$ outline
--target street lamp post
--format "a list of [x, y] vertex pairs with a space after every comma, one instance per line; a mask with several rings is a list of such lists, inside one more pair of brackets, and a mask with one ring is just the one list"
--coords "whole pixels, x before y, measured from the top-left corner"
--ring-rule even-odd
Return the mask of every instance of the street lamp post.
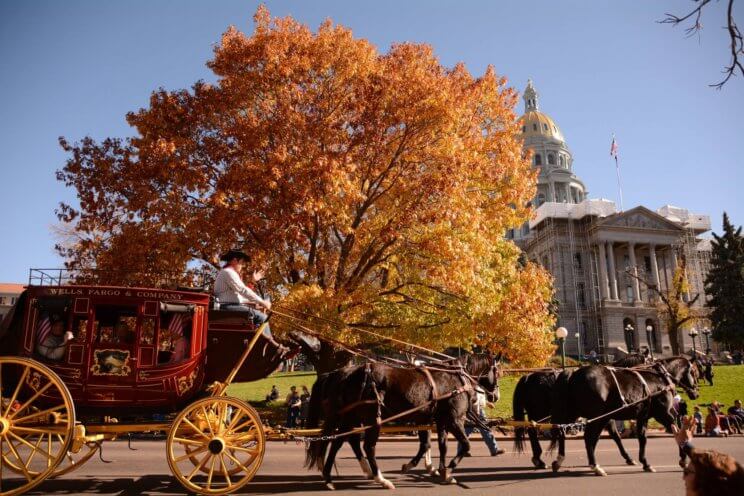
[[630, 342], [629, 345], [629, 350], [627, 351], [632, 352], [633, 350], [633, 346], [635, 341], [633, 338], [633, 334], [634, 328], [632, 324], [628, 323], [625, 328], [626, 334], [630, 334], [631, 336]]
[[580, 336], [581, 337], [579, 332], [577, 332], [573, 335], [576, 339], [578, 354], [579, 361], [583, 358], [582, 348], [580, 340]]
[[706, 355], [710, 354], [711, 350], [709, 342], [709, 338], [711, 334], [712, 331], [708, 328], [707, 327], [702, 330], [703, 335], [705, 336], [706, 342]]
[[688, 333], [692, 340], [693, 358], [697, 358], [697, 355], [695, 341], [695, 337], [699, 335], [697, 329], [693, 328]]
[[646, 326], [647, 341], [649, 348], [650, 356], [653, 361], [653, 351], [652, 338], [653, 326], [649, 325]]
[[564, 370], [565, 368], [565, 340], [568, 334], [568, 330], [564, 327], [560, 327], [555, 330], [555, 335], [558, 342], [560, 346], [561, 356], [561, 365]]

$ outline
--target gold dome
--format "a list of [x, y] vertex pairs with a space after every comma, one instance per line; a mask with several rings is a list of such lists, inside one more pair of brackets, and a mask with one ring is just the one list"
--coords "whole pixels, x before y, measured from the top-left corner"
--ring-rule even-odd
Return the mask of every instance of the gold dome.
[[547, 115], [537, 110], [529, 110], [524, 115], [519, 118], [518, 122], [521, 127], [524, 137], [539, 136], [543, 136], [555, 139], [565, 143], [565, 140], [560, 129], [554, 121]]

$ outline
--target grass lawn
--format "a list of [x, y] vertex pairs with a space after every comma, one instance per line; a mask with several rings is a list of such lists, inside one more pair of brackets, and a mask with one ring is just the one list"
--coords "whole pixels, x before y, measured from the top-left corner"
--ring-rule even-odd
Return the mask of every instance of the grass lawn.
[[[284, 399], [289, 392], [290, 386], [295, 385], [299, 388], [304, 385], [311, 389], [316, 377], [315, 372], [295, 372], [293, 373], [276, 373], [265, 379], [248, 383], [237, 383], [230, 386], [228, 394], [247, 401], [256, 406], [263, 417], [268, 419], [273, 423], [282, 422], [285, 416]], [[688, 404], [689, 414], [693, 413], [693, 406], [700, 405], [705, 416], [705, 410], [703, 406], [717, 400], [727, 408], [733, 404], [734, 399], [744, 399], [744, 365], [736, 366], [718, 366], [714, 368], [714, 387], [701, 383], [700, 388], [701, 397], [692, 402], [683, 392], [683, 397]], [[488, 416], [509, 418], [512, 413], [512, 401], [513, 391], [520, 376], [508, 375], [501, 379], [500, 385], [501, 397], [494, 409], [489, 410]], [[265, 404], [264, 400], [273, 384], [279, 388], [281, 400], [270, 406]]]

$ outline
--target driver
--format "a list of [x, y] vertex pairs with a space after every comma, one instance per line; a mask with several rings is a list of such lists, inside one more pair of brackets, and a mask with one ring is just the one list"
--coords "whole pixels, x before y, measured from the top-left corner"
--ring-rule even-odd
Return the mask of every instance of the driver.
[[[258, 326], [267, 321], [268, 317], [260, 308], [269, 311], [272, 303], [267, 299], [262, 298], [254, 291], [243, 283], [241, 273], [245, 263], [250, 261], [250, 257], [242, 251], [236, 250], [230, 250], [224, 254], [220, 258], [225, 264], [216, 277], [214, 288], [214, 293], [220, 303], [220, 308], [229, 311], [245, 312], [250, 314], [254, 325]], [[287, 350], [287, 348], [275, 341], [268, 325], [266, 325], [263, 332], [267, 339], [281, 350]]]

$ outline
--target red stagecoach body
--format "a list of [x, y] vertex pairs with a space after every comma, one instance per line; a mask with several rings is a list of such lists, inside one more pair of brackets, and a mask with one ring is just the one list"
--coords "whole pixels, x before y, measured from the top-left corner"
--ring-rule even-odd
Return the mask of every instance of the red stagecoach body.
[[[204, 292], [145, 288], [74, 285], [58, 286], [29, 286], [0, 327], [0, 355], [30, 357], [46, 365], [58, 374], [69, 390], [79, 413], [101, 413], [114, 416], [121, 414], [122, 409], [165, 413], [175, 411], [202, 393], [206, 385], [224, 380], [238, 361], [248, 342], [255, 334], [255, 328], [244, 314], [210, 310], [210, 295]], [[235, 381], [254, 380], [268, 376], [278, 365], [274, 347], [266, 340], [259, 340], [244, 365], [236, 374]], [[50, 358], [42, 354], [39, 343], [49, 335], [51, 322], [63, 322], [65, 332], [72, 333], [73, 338], [64, 345], [63, 355]]]

